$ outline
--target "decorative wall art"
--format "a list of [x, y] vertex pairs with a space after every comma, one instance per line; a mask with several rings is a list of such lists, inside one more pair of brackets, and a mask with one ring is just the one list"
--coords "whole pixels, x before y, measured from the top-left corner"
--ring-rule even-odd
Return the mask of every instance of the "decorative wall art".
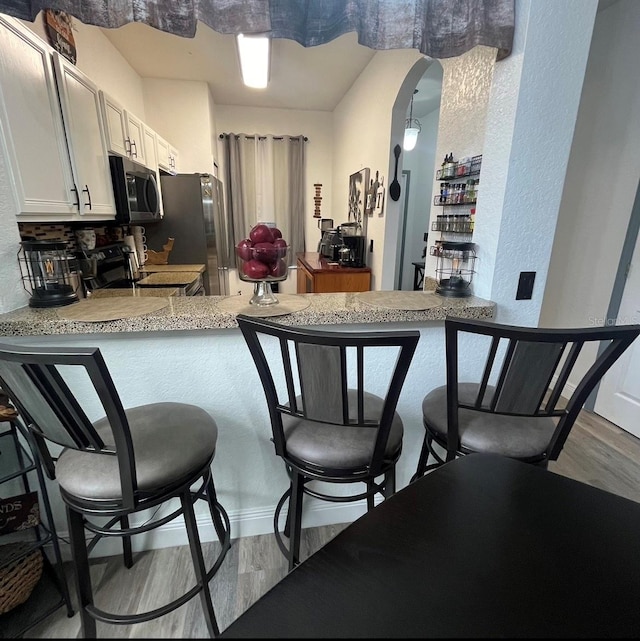
[[368, 188], [366, 194], [365, 212], [367, 216], [372, 216], [376, 207], [377, 193], [380, 184], [379, 179], [379, 173], [376, 169], [375, 175], [375, 179], [373, 178], [370, 179]]
[[53, 48], [73, 64], [76, 64], [77, 56], [75, 42], [72, 30], [73, 29], [72, 16], [62, 11], [47, 9], [44, 12], [45, 30], [50, 43]]
[[385, 191], [384, 181], [382, 176], [380, 175], [379, 184], [376, 195], [375, 212], [380, 217], [384, 215], [384, 211]]
[[349, 182], [348, 220], [357, 223], [357, 234], [364, 234], [366, 221], [365, 217], [365, 213], [367, 190], [369, 186], [369, 168], [364, 168], [350, 175]]

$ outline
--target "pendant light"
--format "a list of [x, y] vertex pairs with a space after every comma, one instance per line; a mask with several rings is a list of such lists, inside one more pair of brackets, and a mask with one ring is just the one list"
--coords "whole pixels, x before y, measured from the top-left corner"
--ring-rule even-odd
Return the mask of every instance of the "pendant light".
[[[409, 118], [406, 120], [403, 147], [405, 151], [410, 151], [414, 149], [416, 145], [418, 136], [421, 130], [421, 126], [420, 122], [412, 117], [413, 101], [414, 97], [412, 94], [411, 101]], [[415, 95], [418, 91], [416, 88], [413, 93]]]

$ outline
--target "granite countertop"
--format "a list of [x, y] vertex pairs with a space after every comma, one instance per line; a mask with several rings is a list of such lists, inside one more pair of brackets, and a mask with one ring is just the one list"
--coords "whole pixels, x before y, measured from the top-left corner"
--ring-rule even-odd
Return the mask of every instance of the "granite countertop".
[[140, 267], [141, 272], [149, 273], [164, 272], [194, 272], [203, 273], [206, 268], [204, 264], [168, 264], [160, 265], [146, 264]]
[[[103, 322], [83, 322], [61, 319], [55, 308], [41, 309], [25, 307], [0, 315], [0, 336], [40, 336], [44, 335], [142, 332], [237, 328], [236, 314], [221, 308], [221, 303], [235, 297], [212, 296], [168, 297], [169, 305], [161, 310], [132, 318]], [[461, 298], [444, 298], [431, 293], [417, 292], [396, 292], [406, 300], [421, 300], [420, 296], [430, 296], [430, 308], [421, 310], [393, 309], [375, 306], [363, 300], [359, 293], [301, 294], [295, 296], [309, 300], [309, 304], [300, 311], [275, 316], [271, 315], [271, 319], [282, 324], [291, 326], [441, 321], [448, 315], [476, 319], [491, 319], [495, 314], [495, 303], [475, 297]], [[248, 305], [250, 296], [244, 296]]]
[[124, 288], [101, 289], [93, 291], [88, 298], [96, 299], [103, 298], [109, 298], [126, 296], [131, 297], [164, 297], [177, 296], [179, 292], [178, 287], [132, 287]]
[[195, 281], [200, 277], [200, 273], [196, 271], [165, 271], [152, 273], [136, 282], [137, 286], [182, 286], [189, 285]]

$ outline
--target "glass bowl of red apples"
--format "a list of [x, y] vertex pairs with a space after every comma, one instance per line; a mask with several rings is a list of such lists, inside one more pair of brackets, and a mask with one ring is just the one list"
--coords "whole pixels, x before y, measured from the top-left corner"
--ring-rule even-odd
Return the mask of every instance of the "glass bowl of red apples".
[[248, 237], [238, 242], [235, 248], [239, 278], [243, 281], [255, 283], [253, 296], [249, 303], [256, 305], [270, 305], [277, 304], [278, 300], [272, 290], [271, 284], [285, 280], [288, 276], [288, 270], [290, 262], [290, 247], [282, 237], [282, 232], [276, 227], [263, 223], [258, 223], [251, 230]]

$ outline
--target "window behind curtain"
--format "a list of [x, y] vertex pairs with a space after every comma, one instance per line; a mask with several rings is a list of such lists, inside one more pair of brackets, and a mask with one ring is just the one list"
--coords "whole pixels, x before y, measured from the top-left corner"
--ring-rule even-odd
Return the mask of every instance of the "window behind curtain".
[[[244, 134], [227, 134], [224, 143], [228, 199], [234, 245], [248, 236], [251, 229], [257, 222], [272, 222], [281, 230], [284, 239], [289, 243], [292, 257], [298, 252], [304, 252], [305, 178], [306, 167], [305, 156], [305, 142], [303, 136], [252, 136]], [[235, 253], [231, 258], [235, 267]]]

